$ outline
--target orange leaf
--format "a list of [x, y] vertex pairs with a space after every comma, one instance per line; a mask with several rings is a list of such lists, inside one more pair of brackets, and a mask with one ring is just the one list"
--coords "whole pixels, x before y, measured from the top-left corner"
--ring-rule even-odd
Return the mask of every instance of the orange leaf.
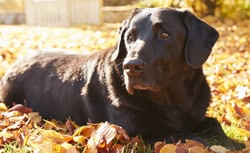
[[175, 152], [177, 147], [173, 144], [168, 144], [166, 145], [165, 145], [161, 148], [160, 153], [177, 153]]
[[32, 109], [25, 106], [21, 104], [17, 104], [15, 105], [11, 108], [9, 109], [10, 113], [12, 111], [18, 111], [22, 113], [28, 114], [28, 113], [32, 112]]
[[160, 153], [161, 148], [167, 143], [160, 141], [159, 141], [155, 143], [154, 146], [154, 152], [156, 153]]
[[90, 137], [93, 131], [95, 130], [96, 126], [95, 126], [91, 124], [90, 125], [82, 126], [75, 130], [74, 134], [73, 135], [73, 136], [77, 136], [81, 135], [85, 137]]

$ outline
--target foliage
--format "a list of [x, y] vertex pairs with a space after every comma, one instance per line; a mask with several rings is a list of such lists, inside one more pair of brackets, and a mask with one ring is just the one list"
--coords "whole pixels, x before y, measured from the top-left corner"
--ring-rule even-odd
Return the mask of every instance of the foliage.
[[[208, 115], [218, 118], [220, 122], [224, 123], [226, 127], [228, 125], [245, 129], [247, 133], [243, 134], [242, 137], [245, 140], [249, 139], [250, 121], [249, 115], [250, 107], [249, 103], [250, 101], [250, 77], [249, 73], [250, 61], [249, 62], [250, 55], [249, 44], [250, 40], [248, 36], [249, 34], [248, 25], [250, 20], [235, 23], [231, 21], [227, 21], [221, 22], [217, 20], [215, 21], [210, 19], [211, 23], [216, 23], [217, 29], [220, 33], [220, 38], [214, 47], [214, 51], [204, 66], [204, 71], [207, 75], [207, 79], [211, 87], [212, 95], [212, 102], [210, 106], [208, 111]], [[237, 134], [232, 128], [227, 128], [232, 130], [231, 134]]]
[[186, 8], [190, 8], [197, 14], [201, 16], [208, 15], [214, 15], [223, 19], [228, 18], [237, 20], [240, 19], [249, 18], [250, 16], [250, 1], [248, 0], [226, 0], [228, 1], [222, 0], [143, 0], [139, 1], [138, 5], [142, 7], [160, 7], [164, 6], [169, 7]]
[[[193, 0], [136, 0], [138, 1], [130, 0], [103, 0], [104, 7], [105, 6], [111, 5], [109, 6], [125, 5], [134, 5], [134, 7], [160, 7], [164, 6], [169, 7], [186, 8], [190, 8], [191, 9], [197, 14], [201, 16], [208, 15], [214, 15], [221, 18], [222, 19], [228, 18], [237, 20], [242, 19], [250, 18], [250, 1], [248, 0]], [[23, 11], [25, 5], [24, 0], [0, 0], [0, 10], [7, 11]]]
[[[9, 109], [2, 103], [0, 103], [0, 113], [1, 117], [0, 124], [0, 152], [11, 153], [29, 153], [33, 152], [42, 153], [44, 152], [49, 153], [92, 153], [150, 153], [171, 153], [173, 152], [178, 153], [195, 152], [215, 153], [229, 150], [221, 146], [214, 145], [210, 147], [207, 147], [197, 141], [191, 140], [186, 140], [184, 144], [180, 142], [169, 144], [164, 143], [166, 142], [156, 142], [153, 148], [143, 142], [142, 138], [136, 137], [132, 138], [128, 136], [126, 132], [122, 127], [106, 122], [98, 123], [99, 124], [90, 123], [87, 125], [79, 126], [69, 119], [64, 124], [55, 120], [50, 121], [46, 120], [42, 120], [38, 113], [32, 111], [31, 109], [19, 104]], [[244, 152], [249, 152], [250, 148], [247, 147]], [[233, 152], [236, 153], [242, 153], [240, 152]]]
[[1, 114], [0, 123], [0, 151], [8, 153], [12, 152], [19, 153], [40, 152], [54, 152], [59, 153], [72, 152], [95, 153], [99, 152], [122, 153], [127, 153], [134, 152], [143, 153], [152, 152], [150, 146], [145, 145], [145, 143], [138, 137], [130, 138], [127, 134], [125, 130], [120, 127], [116, 125], [111, 124], [107, 122], [95, 124], [93, 123], [87, 125], [81, 126], [76, 125], [74, 122], [68, 119], [66, 123], [62, 123], [55, 120], [50, 121], [46, 120], [42, 120], [38, 113], [32, 111], [31, 109], [19, 104], [9, 109], [2, 103], [0, 103], [0, 116]]
[[23, 147], [19, 146], [19, 144], [15, 142], [12, 142], [12, 143], [5, 145], [2, 150], [4, 153], [30, 153], [33, 151], [29, 150], [31, 149], [27, 147]]
[[24, 9], [24, 0], [0, 0], [0, 12], [1, 10], [4, 11], [23, 11]]
[[[211, 87], [212, 99], [210, 106], [207, 112], [208, 116], [216, 117], [222, 124], [224, 129], [229, 136], [246, 143], [250, 149], [250, 73], [249, 69], [250, 65], [250, 43], [249, 20], [239, 22], [235, 22], [230, 20], [221, 21], [212, 17], [208, 17], [204, 19], [212, 25], [216, 27], [220, 34], [220, 38], [216, 44], [211, 55], [204, 66], [204, 72]], [[24, 107], [7, 109], [4, 105], [0, 103], [0, 147], [1, 151], [13, 149], [17, 152], [20, 150], [28, 151], [33, 150], [40, 151], [44, 148], [63, 152], [69, 150], [77, 152], [83, 151], [89, 143], [84, 140], [91, 140], [92, 132], [105, 125], [106, 129], [113, 131], [116, 126], [108, 123], [93, 124], [80, 126], [75, 125], [73, 121], [69, 121], [65, 124], [54, 120], [50, 121], [42, 120], [38, 114], [29, 109]], [[117, 38], [117, 29], [120, 24], [104, 24], [100, 26], [87, 26], [67, 28], [43, 27], [15, 26], [0, 26], [0, 77], [4, 73], [15, 60], [26, 54], [30, 54], [41, 49], [50, 48], [57, 48], [56, 50], [68, 50], [82, 53], [91, 52], [108, 48], [115, 45]], [[129, 138], [124, 141], [116, 141], [119, 139], [112, 139], [112, 145], [108, 143], [92, 143], [92, 148], [97, 145], [101, 148], [107, 149], [111, 146], [120, 148], [120, 152], [125, 153], [132, 151], [137, 152], [150, 152], [154, 151], [163, 152], [181, 150], [193, 150], [198, 149], [198, 152], [212, 152], [197, 142], [191, 142], [171, 144], [166, 144], [163, 142], [156, 143], [155, 147], [151, 148], [144, 144], [140, 138]], [[103, 140], [97, 134], [93, 134], [96, 139]], [[110, 138], [117, 138], [113, 133]], [[215, 145], [215, 149], [221, 148]]]
[[217, 3], [217, 7], [215, 11], [216, 15], [219, 16], [224, 19], [227, 18], [229, 18], [237, 20], [239, 19], [250, 18], [250, 1], [248, 0], [235, 0], [233, 1], [218, 1]]

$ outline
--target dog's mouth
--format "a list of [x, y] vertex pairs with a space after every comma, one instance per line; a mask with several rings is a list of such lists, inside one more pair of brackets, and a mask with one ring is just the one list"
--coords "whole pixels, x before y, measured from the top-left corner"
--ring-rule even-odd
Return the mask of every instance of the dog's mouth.
[[135, 93], [135, 90], [146, 90], [154, 92], [159, 92], [159, 87], [158, 87], [154, 85], [152, 84], [154, 83], [146, 83], [139, 78], [137, 77], [130, 77], [126, 75], [125, 76], [125, 86], [128, 93], [132, 95]]

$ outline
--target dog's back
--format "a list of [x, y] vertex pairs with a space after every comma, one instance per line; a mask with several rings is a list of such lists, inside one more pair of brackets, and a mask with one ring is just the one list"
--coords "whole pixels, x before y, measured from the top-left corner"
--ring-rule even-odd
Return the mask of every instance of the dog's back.
[[[14, 103], [22, 103], [34, 109], [34, 111], [38, 111], [46, 118], [54, 118], [64, 120], [69, 116], [82, 123], [86, 122], [88, 119], [87, 110], [83, 116], [86, 107], [81, 96], [82, 89], [84, 89], [85, 84], [87, 84], [96, 72], [97, 64], [99, 56], [89, 56], [87, 57], [82, 55], [76, 54], [50, 53], [46, 52], [26, 57], [24, 59], [17, 61], [3, 77], [0, 83], [0, 101], [5, 102], [9, 107]], [[66, 112], [63, 114], [59, 114], [55, 112]], [[29, 104], [25, 102], [29, 100]], [[77, 104], [82, 103], [81, 106]]]

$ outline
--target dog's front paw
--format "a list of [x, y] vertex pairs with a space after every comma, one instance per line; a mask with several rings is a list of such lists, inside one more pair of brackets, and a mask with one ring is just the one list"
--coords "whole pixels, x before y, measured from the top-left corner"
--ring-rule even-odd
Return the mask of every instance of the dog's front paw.
[[245, 145], [229, 138], [225, 138], [227, 139], [221, 140], [221, 145], [225, 147], [230, 150], [240, 150], [245, 148]]

